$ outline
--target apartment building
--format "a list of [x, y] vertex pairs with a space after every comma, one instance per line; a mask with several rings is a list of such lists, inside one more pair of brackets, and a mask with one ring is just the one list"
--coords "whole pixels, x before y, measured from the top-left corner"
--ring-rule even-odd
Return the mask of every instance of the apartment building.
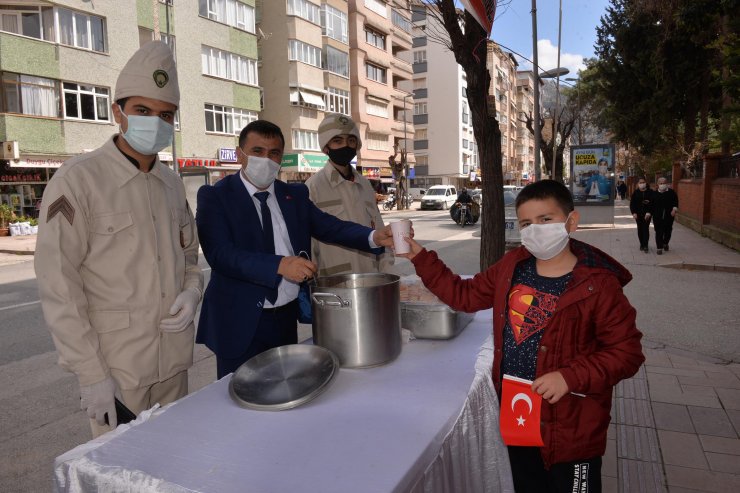
[[437, 41], [428, 38], [427, 33], [445, 32], [437, 19], [429, 15], [425, 6], [416, 4], [413, 11], [413, 72], [415, 141], [414, 148], [416, 163], [416, 171], [412, 186], [425, 188], [437, 184], [451, 184], [459, 187], [467, 185], [473, 173], [478, 172], [478, 156], [467, 95], [467, 85], [465, 73], [455, 60], [454, 55]]
[[350, 93], [349, 30], [346, 0], [326, 0], [322, 3], [306, 0], [261, 0], [257, 3], [259, 20], [260, 79], [264, 88], [264, 108], [260, 116], [277, 124], [285, 134], [286, 146], [280, 178], [289, 182], [304, 181], [325, 165], [328, 157], [321, 152], [318, 140], [318, 126], [328, 111], [350, 115]]
[[[143, 44], [155, 38], [165, 39], [174, 50], [178, 66], [181, 101], [176, 121], [175, 146], [160, 153], [160, 160], [190, 175], [200, 175], [195, 184], [212, 182], [236, 169], [235, 137], [246, 123], [257, 118], [260, 106], [254, 0], [161, 0], [136, 0], [124, 9], [121, 2], [0, 0], [0, 141], [4, 142], [0, 173], [0, 200], [13, 205], [19, 214], [34, 215], [46, 183], [67, 158], [97, 148], [118, 131], [110, 110], [118, 74], [132, 54]], [[193, 203], [195, 186], [187, 188]]]
[[[517, 142], [515, 156], [515, 160], [518, 173], [515, 179], [515, 185], [521, 185], [534, 180], [534, 137], [527, 127], [525, 123], [520, 122], [517, 129]], [[534, 75], [532, 71], [517, 71], [516, 86], [516, 102], [518, 109], [520, 115], [528, 115], [534, 116]], [[523, 116], [519, 118], [523, 120]]]
[[[352, 117], [360, 128], [364, 144], [358, 156], [358, 167], [366, 177], [385, 183], [393, 183], [393, 173], [389, 163], [389, 157], [394, 154], [394, 147], [408, 150], [407, 158], [411, 174], [414, 168], [414, 158], [411, 143], [414, 133], [414, 127], [410, 117], [413, 100], [411, 90], [413, 76], [411, 60], [412, 36], [411, 14], [405, 1], [397, 0], [349, 0], [350, 38], [350, 71], [352, 106]], [[399, 153], [395, 161], [401, 161]]]
[[497, 118], [501, 133], [502, 167], [503, 176], [505, 184], [520, 184], [522, 172], [519, 168], [517, 157], [519, 130], [524, 124], [519, 121], [519, 111], [517, 103], [517, 70], [518, 64], [512, 54], [504, 51], [494, 41], [488, 41], [487, 64], [491, 78], [491, 83], [489, 87], [489, 95], [495, 97]]

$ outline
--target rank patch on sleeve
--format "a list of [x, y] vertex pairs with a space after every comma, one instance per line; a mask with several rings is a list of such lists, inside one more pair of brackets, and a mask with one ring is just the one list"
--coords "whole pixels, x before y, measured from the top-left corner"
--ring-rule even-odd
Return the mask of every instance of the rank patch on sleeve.
[[48, 208], [46, 221], [47, 223], [53, 219], [59, 212], [66, 218], [70, 225], [72, 225], [74, 220], [75, 210], [66, 197], [63, 195], [52, 203]]

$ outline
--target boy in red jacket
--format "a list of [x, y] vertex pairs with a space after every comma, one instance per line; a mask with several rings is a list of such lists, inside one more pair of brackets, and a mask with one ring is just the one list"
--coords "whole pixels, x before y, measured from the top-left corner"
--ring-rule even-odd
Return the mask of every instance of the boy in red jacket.
[[642, 336], [635, 324], [636, 312], [621, 290], [631, 279], [631, 274], [621, 265], [599, 249], [568, 237], [576, 230], [579, 218], [569, 190], [558, 181], [544, 180], [526, 186], [518, 195], [516, 205], [523, 246], [508, 253], [497, 263], [472, 279], [464, 280], [450, 271], [433, 251], [427, 251], [410, 238], [411, 253], [401, 255], [411, 260], [425, 285], [452, 309], [470, 312], [493, 308], [494, 359], [492, 377], [497, 394], [501, 395], [502, 374], [507, 374], [533, 381], [532, 389], [543, 397], [540, 432], [545, 447], [508, 447], [516, 492], [542, 492], [601, 491], [601, 457], [605, 452], [613, 385], [635, 374], [644, 360], [640, 342]]

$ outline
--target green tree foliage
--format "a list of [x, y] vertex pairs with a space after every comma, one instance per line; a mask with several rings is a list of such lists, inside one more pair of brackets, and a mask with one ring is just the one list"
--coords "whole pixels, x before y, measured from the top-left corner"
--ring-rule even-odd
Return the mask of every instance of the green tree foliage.
[[720, 143], [709, 141], [718, 131], [723, 116], [732, 112], [732, 104], [723, 103], [723, 92], [734, 79], [723, 76], [723, 67], [730, 67], [730, 74], [736, 77], [737, 63], [731, 66], [733, 53], [737, 58], [737, 15], [740, 0], [612, 0], [597, 29], [596, 59], [588, 61], [587, 70], [582, 74], [583, 92], [589, 97], [598, 125], [611, 131], [615, 140], [636, 149], [644, 155], [669, 153], [688, 162]]

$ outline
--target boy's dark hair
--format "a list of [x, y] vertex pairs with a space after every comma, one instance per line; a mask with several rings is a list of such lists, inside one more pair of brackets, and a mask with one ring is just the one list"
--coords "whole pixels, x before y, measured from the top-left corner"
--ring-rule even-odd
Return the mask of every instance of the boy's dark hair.
[[125, 106], [126, 103], [129, 98], [127, 97], [123, 98], [121, 98], [115, 101], [122, 110]]
[[239, 148], [243, 147], [249, 133], [253, 132], [269, 138], [272, 137], [279, 137], [283, 148], [285, 147], [285, 140], [282, 132], [280, 128], [272, 122], [265, 120], [255, 120], [243, 128], [239, 136]]
[[530, 184], [524, 187], [517, 196], [515, 206], [517, 210], [523, 204], [531, 200], [545, 200], [551, 198], [555, 200], [566, 215], [574, 210], [574, 204], [572, 196], [570, 192], [566, 186], [559, 182], [554, 180], [542, 180]]

